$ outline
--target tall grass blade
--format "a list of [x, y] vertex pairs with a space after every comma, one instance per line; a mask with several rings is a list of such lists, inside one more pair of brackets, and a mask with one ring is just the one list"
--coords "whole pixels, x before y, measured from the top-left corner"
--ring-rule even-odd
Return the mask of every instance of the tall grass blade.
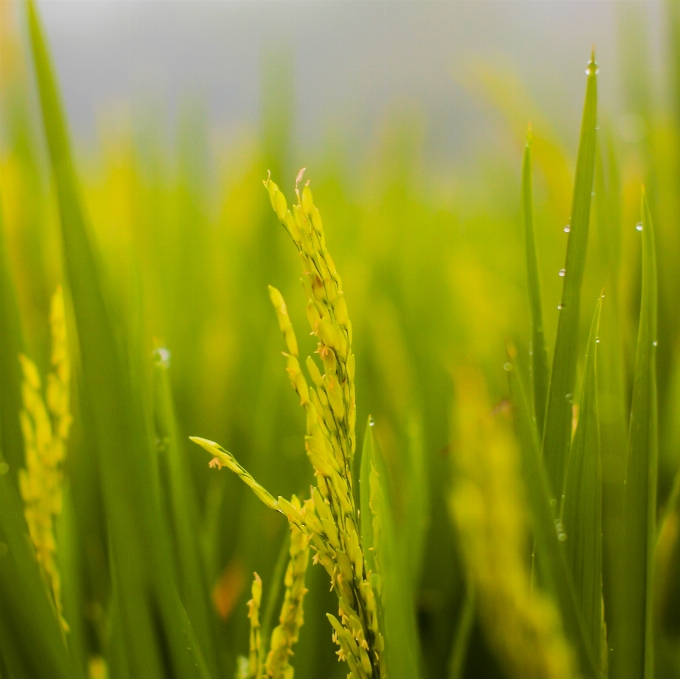
[[71, 664], [55, 611], [48, 596], [28, 533], [23, 511], [23, 505], [16, 489], [16, 471], [24, 462], [24, 446], [19, 424], [19, 413], [22, 408], [21, 385], [22, 379], [18, 357], [22, 347], [20, 324], [14, 289], [9, 273], [5, 243], [3, 206], [0, 200], [0, 370], [2, 374], [2, 387], [0, 391], [0, 655], [8, 677], [57, 677], [80, 676], [79, 669]]
[[374, 531], [374, 516], [371, 501], [370, 477], [375, 461], [374, 439], [372, 433], [373, 420], [369, 417], [361, 451], [359, 483], [361, 519], [360, 526], [362, 546], [365, 553], [365, 558], [368, 570], [377, 573], [376, 560], [376, 537]]
[[536, 556], [541, 574], [558, 602], [566, 635], [572, 644], [579, 661], [582, 674], [589, 679], [599, 678], [599, 660], [593, 657], [591, 648], [577, 604], [573, 583], [568, 569], [564, 538], [564, 533], [560, 530], [556, 504], [552, 496], [546, 472], [540, 457], [535, 427], [522, 387], [511, 364], [508, 373], [512, 400], [520, 444], [528, 503], [533, 517], [536, 540]]
[[403, 679], [415, 679], [419, 676], [418, 643], [414, 601], [408, 579], [407, 563], [400, 556], [400, 546], [397, 536], [384, 461], [373, 435], [371, 418], [365, 430], [362, 452], [360, 480], [362, 546], [369, 568], [380, 578], [382, 591], [381, 596], [385, 635], [385, 650], [388, 676]]
[[413, 414], [407, 423], [407, 433], [408, 477], [406, 481], [406, 496], [405, 537], [402, 541], [403, 550], [403, 558], [408, 566], [408, 583], [413, 593], [417, 591], [422, 571], [426, 533], [429, 522], [430, 504], [428, 476], [429, 476], [421, 420]]
[[562, 521], [566, 539], [567, 562], [571, 571], [578, 607], [581, 613], [586, 635], [591, 645], [593, 658], [599, 659], [601, 655], [603, 617], [602, 612], [602, 478], [599, 422], [597, 402], [596, 351], [602, 302], [600, 298], [597, 305], [591, 326], [586, 357], [584, 377], [579, 405], [579, 418], [567, 466], [564, 497], [562, 503]]
[[531, 132], [529, 128], [524, 153], [522, 171], [522, 207], [525, 237], [525, 251], [528, 281], [528, 288], [531, 316], [531, 369], [534, 411], [539, 434], [542, 438], [543, 433], [550, 374], [550, 370], [544, 331], [541, 290], [535, 239], [533, 201], [531, 139]]
[[23, 407], [21, 393], [22, 378], [18, 356], [22, 351], [21, 326], [14, 288], [9, 272], [2, 196], [0, 196], [0, 369], [2, 376], [2, 388], [0, 388], [0, 463], [3, 459], [9, 464], [11, 476], [16, 482], [16, 471], [24, 464], [23, 443], [18, 414]]
[[621, 185], [620, 170], [611, 129], [608, 125], [600, 139], [595, 178], [595, 211], [599, 244], [599, 263], [606, 300], [603, 304], [598, 334], [601, 339], [597, 352], [598, 413], [600, 425], [602, 476], [602, 573], [604, 605], [609, 630], [616, 628], [619, 617], [618, 596], [615, 591], [622, 581], [620, 572], [624, 559], [621, 549], [623, 524], [623, 506], [625, 485], [628, 414], [621, 322], [623, 317], [618, 286], [621, 261]]
[[656, 541], [656, 495], [658, 452], [657, 394], [656, 383], [657, 311], [657, 275], [654, 231], [648, 204], [643, 190], [642, 201], [642, 221], [639, 226], [642, 230], [642, 282], [640, 315], [630, 421], [624, 514], [624, 564], [623, 609], [618, 628], [613, 630], [611, 679], [648, 678], [653, 678], [652, 579]]
[[476, 608], [475, 587], [469, 580], [466, 584], [462, 608], [459, 618], [454, 637], [451, 654], [449, 661], [449, 668], [448, 679], [463, 679], [465, 670], [465, 663], [467, 658], [470, 639], [474, 627]]
[[262, 655], [261, 662], [264, 662], [268, 650], [267, 646], [271, 638], [271, 634], [272, 630], [275, 626], [277, 609], [280, 605], [282, 588], [286, 570], [289, 561], [290, 531], [286, 529], [272, 574], [270, 583], [266, 583], [266, 593], [264, 605], [262, 609], [261, 621], [262, 629], [261, 635], [264, 642], [261, 651]]
[[569, 236], [564, 272], [564, 281], [553, 360], [543, 440], [543, 452], [552, 498], [558, 498], [562, 491], [566, 460], [569, 450], [571, 434], [573, 393], [575, 384], [578, 352], [581, 289], [586, 255], [596, 146], [597, 68], [593, 54], [586, 70], [588, 76], [576, 170]]
[[188, 625], [175, 587], [169, 538], [161, 516], [158, 477], [153, 468], [152, 448], [141, 394], [131, 388], [126, 366], [126, 354], [115, 332], [95, 255], [91, 247], [85, 216], [82, 207], [61, 104], [43, 33], [34, 1], [27, 2], [30, 39], [40, 97], [42, 116], [57, 191], [66, 271], [74, 307], [80, 350], [84, 396], [96, 395], [88, 403], [93, 447], [98, 455], [111, 547], [120, 582], [118, 602], [120, 632], [125, 638], [131, 675], [152, 679], [164, 677], [206, 677], [205, 664]]
[[72, 662], [83, 668], [87, 667], [88, 646], [85, 620], [81, 612], [86, 608], [85, 587], [83, 573], [81, 537], [78, 532], [70, 482], [66, 481], [63, 489], [62, 510], [57, 519], [55, 531], [58, 548], [58, 559], [61, 578], [61, 585], [63, 604], [63, 616], [69, 626], [67, 640]]
[[30, 539], [24, 518], [22, 504], [18, 493], [6, 473], [0, 475], [0, 655], [13, 678], [20, 679], [31, 679], [35, 678], [58, 679], [78, 678], [82, 675], [78, 667], [71, 663], [56, 611], [49, 598]]
[[173, 400], [168, 377], [169, 359], [166, 349], [160, 348], [155, 351], [153, 379], [155, 426], [161, 477], [166, 483], [167, 500], [171, 529], [174, 540], [174, 553], [178, 571], [178, 588], [187, 613], [200, 640], [205, 659], [213, 675], [217, 676], [218, 670], [213, 625], [213, 614], [209, 605], [209, 594], [203, 566], [200, 561], [199, 537], [195, 529], [199, 522], [196, 501], [192, 495], [188, 480], [189, 471], [181, 453]]

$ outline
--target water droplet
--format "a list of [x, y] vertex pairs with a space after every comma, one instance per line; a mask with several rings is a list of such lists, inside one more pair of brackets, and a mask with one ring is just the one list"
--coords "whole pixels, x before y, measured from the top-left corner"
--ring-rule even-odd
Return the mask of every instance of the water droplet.
[[561, 497], [563, 498], [561, 499], [565, 499], [565, 495], [563, 493]]
[[593, 190], [591, 193], [591, 197], [594, 197], [595, 196], [595, 192]]
[[598, 336], [595, 341], [597, 342], [595, 343], [600, 343], [600, 339]]
[[566, 225], [563, 230], [566, 233], [570, 233], [571, 229], [570, 225]]
[[557, 503], [557, 501], [555, 498], [551, 498], [550, 501], [550, 506], [552, 507], [556, 507]]
[[566, 269], [563, 268], [558, 272], [560, 277], [564, 277], [566, 274]]
[[169, 350], [163, 347], [159, 347], [153, 351], [153, 357], [156, 365], [161, 367], [168, 368], [170, 365], [171, 354]]
[[571, 402], [572, 398], [572, 394], [571, 393], [567, 393], [565, 396], [566, 400], [570, 402]]
[[563, 532], [559, 532], [561, 533], [558, 533], [558, 540], [563, 542], [567, 540], [567, 534]]
[[3, 462], [1, 463], [0, 464], [0, 475], [2, 475], [6, 474], [9, 470], [9, 466], [7, 463]]
[[372, 417], [370, 418], [369, 419], [369, 425], [370, 427], [374, 427], [375, 423]]
[[652, 344], [655, 348], [656, 347], [658, 346], [658, 342], [657, 341], [653, 341]]
[[513, 366], [512, 365], [510, 362], [506, 362], [503, 367], [505, 371], [509, 372], [511, 371]]
[[643, 229], [643, 224], [640, 222], [638, 222], [635, 227], [637, 231], [642, 231]]

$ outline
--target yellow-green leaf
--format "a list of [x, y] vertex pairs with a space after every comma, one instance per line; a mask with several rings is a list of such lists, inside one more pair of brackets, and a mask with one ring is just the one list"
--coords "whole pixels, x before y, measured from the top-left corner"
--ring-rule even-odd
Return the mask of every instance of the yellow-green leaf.
[[552, 498], [558, 498], [562, 491], [565, 467], [571, 436], [573, 394], [575, 385], [579, 346], [580, 301], [588, 235], [596, 144], [597, 82], [597, 69], [593, 54], [587, 68], [587, 84], [574, 186], [574, 191], [565, 266], [563, 272], [564, 283], [559, 310], [559, 315], [543, 438], [543, 452]]
[[593, 659], [601, 658], [602, 624], [602, 482], [600, 438], [597, 403], [596, 353], [601, 307], [601, 299], [597, 305], [590, 330], [579, 409], [578, 422], [567, 465], [564, 493], [562, 501], [562, 526], [566, 549], [567, 561], [574, 585], [577, 605], [581, 613], [586, 636], [591, 646]]
[[641, 300], [629, 435], [624, 512], [623, 552], [625, 556], [620, 604], [622, 609], [618, 628], [612, 629], [611, 678], [616, 679], [652, 679], [654, 661], [652, 618], [654, 551], [656, 544], [656, 494], [658, 455], [657, 391], [656, 383], [657, 311], [657, 274], [653, 224], [647, 201], [643, 191], [642, 200], [642, 220], [638, 226], [642, 233], [642, 277]]

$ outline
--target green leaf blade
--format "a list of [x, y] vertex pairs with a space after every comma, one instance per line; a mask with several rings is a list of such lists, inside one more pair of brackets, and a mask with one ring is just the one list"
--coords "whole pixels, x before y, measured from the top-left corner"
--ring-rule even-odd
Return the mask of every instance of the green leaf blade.
[[529, 130], [525, 147], [522, 170], [522, 207], [525, 237], [525, 252], [527, 271], [529, 300], [531, 315], [531, 369], [533, 392], [534, 409], [539, 435], [543, 434], [550, 375], [550, 370], [544, 330], [541, 290], [534, 230], [531, 140], [531, 134]]
[[608, 630], [619, 627], [620, 611], [618, 604], [621, 598], [617, 591], [622, 582], [621, 573], [624, 557], [621, 551], [625, 486], [628, 415], [623, 344], [621, 329], [622, 312], [618, 287], [621, 261], [621, 185], [620, 170], [611, 129], [608, 125], [600, 140], [595, 182], [595, 209], [600, 258], [598, 262], [607, 299], [603, 304], [598, 334], [601, 339], [597, 353], [598, 411], [600, 426], [602, 473], [602, 536], [603, 594]]
[[20, 428], [18, 413], [22, 409], [21, 386], [22, 378], [18, 357], [23, 349], [21, 326], [14, 286], [10, 276], [6, 243], [3, 202], [0, 194], [0, 320], [0, 369], [2, 373], [2, 389], [0, 389], [0, 461], [4, 458], [9, 465], [15, 484], [17, 470], [23, 463], [23, 440]]
[[581, 612], [586, 635], [591, 645], [593, 658], [601, 658], [602, 626], [602, 478], [599, 424], [597, 404], [596, 350], [602, 301], [597, 304], [591, 327], [586, 355], [585, 370], [580, 403], [578, 423], [568, 461], [562, 510], [562, 522], [566, 537], [567, 562], [571, 571], [578, 608]]
[[49, 598], [28, 533], [28, 529], [24, 520], [22, 503], [18, 493], [6, 473], [0, 476], [0, 654], [7, 666], [17, 678], [45, 677], [45, 679], [64, 679], [83, 676], [76, 664], [71, 662], [61, 631], [56, 611]]
[[372, 421], [370, 417], [364, 435], [360, 473], [361, 528], [362, 547], [368, 568], [379, 575], [381, 585], [382, 615], [385, 633], [385, 654], [388, 676], [398, 679], [416, 679], [419, 675], [418, 642], [413, 593], [410, 587], [408, 565], [401, 556], [387, 480], [386, 469], [382, 455], [374, 440]]
[[476, 597], [474, 584], [468, 581], [465, 586], [465, 590], [462, 607], [457, 626], [455, 631], [449, 663], [448, 670], [448, 679], [463, 679], [465, 670], [465, 665], [468, 654], [468, 649], [476, 617]]
[[429, 475], [428, 462], [426, 458], [424, 437], [421, 422], [419, 417], [412, 415], [409, 419], [407, 427], [408, 443], [407, 451], [408, 459], [408, 471], [405, 492], [409, 509], [405, 518], [405, 538], [403, 542], [403, 559], [408, 565], [408, 579], [413, 595], [417, 592], [422, 573], [424, 556], [425, 540], [430, 517]]
[[640, 315], [630, 421], [624, 514], [624, 585], [621, 589], [623, 612], [618, 630], [613, 630], [614, 634], [611, 675], [613, 679], [626, 679], [636, 677], [653, 678], [653, 645], [652, 612], [654, 553], [656, 542], [656, 500], [658, 453], [658, 411], [656, 379], [657, 313], [657, 273], [653, 226], [648, 204], [643, 190], [642, 201], [642, 282]]
[[587, 68], [587, 84], [576, 170], [570, 227], [564, 275], [564, 281], [553, 360], [543, 439], [543, 453], [553, 498], [557, 498], [562, 492], [566, 460], [570, 444], [572, 416], [572, 401], [577, 369], [580, 310], [580, 299], [587, 245], [596, 148], [597, 70], [593, 54]]
[[166, 485], [168, 512], [174, 540], [174, 554], [178, 569], [178, 582], [180, 594], [188, 616], [199, 639], [212, 675], [217, 676], [218, 669], [213, 626], [213, 614], [209, 606], [210, 598], [204, 569], [200, 561], [200, 545], [195, 527], [199, 525], [197, 505], [188, 483], [188, 470], [180, 449], [180, 441], [168, 373], [168, 362], [157, 349], [153, 377], [154, 409], [157, 441], [159, 441], [159, 470]]
[[536, 557], [543, 567], [548, 587], [555, 597], [561, 611], [565, 634], [572, 644], [577, 656], [583, 674], [590, 679], [599, 678], [598, 661], [592, 655], [576, 600], [573, 583], [567, 565], [564, 542], [559, 539], [556, 527], [558, 519], [554, 499], [551, 495], [548, 479], [539, 452], [534, 423], [520, 382], [517, 378], [516, 371], [513, 366], [508, 372], [511, 395], [520, 445], [528, 503], [533, 517], [536, 540]]
[[82, 370], [83, 406], [85, 425], [98, 458], [111, 548], [110, 561], [120, 585], [115, 599], [120, 614], [111, 635], [120, 634], [124, 640], [131, 675], [159, 679], [163, 677], [208, 677], [205, 665], [177, 592], [167, 525], [162, 519], [158, 475], [154, 469], [153, 448], [143, 391], [132, 386], [140, 379], [130, 373], [125, 347], [121, 346], [111, 313], [112, 306], [102, 282], [101, 271], [92, 246], [72, 158], [65, 119], [47, 46], [34, 1], [27, 2], [29, 33], [44, 126], [59, 205], [65, 269], [73, 302]]

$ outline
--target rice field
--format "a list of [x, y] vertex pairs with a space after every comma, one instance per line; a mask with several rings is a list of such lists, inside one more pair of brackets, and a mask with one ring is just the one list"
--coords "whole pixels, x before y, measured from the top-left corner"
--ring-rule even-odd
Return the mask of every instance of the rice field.
[[[2, 7], [0, 94], [0, 661], [0, 679], [336, 678], [367, 679], [672, 679], [680, 676], [680, 244], [680, 52], [667, 54], [673, 107], [646, 110], [644, 142], [628, 145], [599, 105], [597, 54], [584, 55], [582, 118], [572, 121], [573, 148], [526, 106], [502, 99], [500, 79], [489, 69], [477, 93], [495, 107], [515, 138], [514, 152], [495, 157], [492, 170], [438, 178], [422, 161], [418, 125], [394, 124], [367, 167], [348, 168], [330, 148], [316, 167], [292, 168], [287, 151], [286, 102], [280, 102], [255, 136], [225, 153], [217, 180], [208, 182], [210, 129], [201, 115], [187, 115], [174, 143], [124, 127], [107, 132], [86, 163], [76, 151], [35, 0]], [[671, 1], [665, 7], [670, 46], [680, 45], [680, 8]]]

